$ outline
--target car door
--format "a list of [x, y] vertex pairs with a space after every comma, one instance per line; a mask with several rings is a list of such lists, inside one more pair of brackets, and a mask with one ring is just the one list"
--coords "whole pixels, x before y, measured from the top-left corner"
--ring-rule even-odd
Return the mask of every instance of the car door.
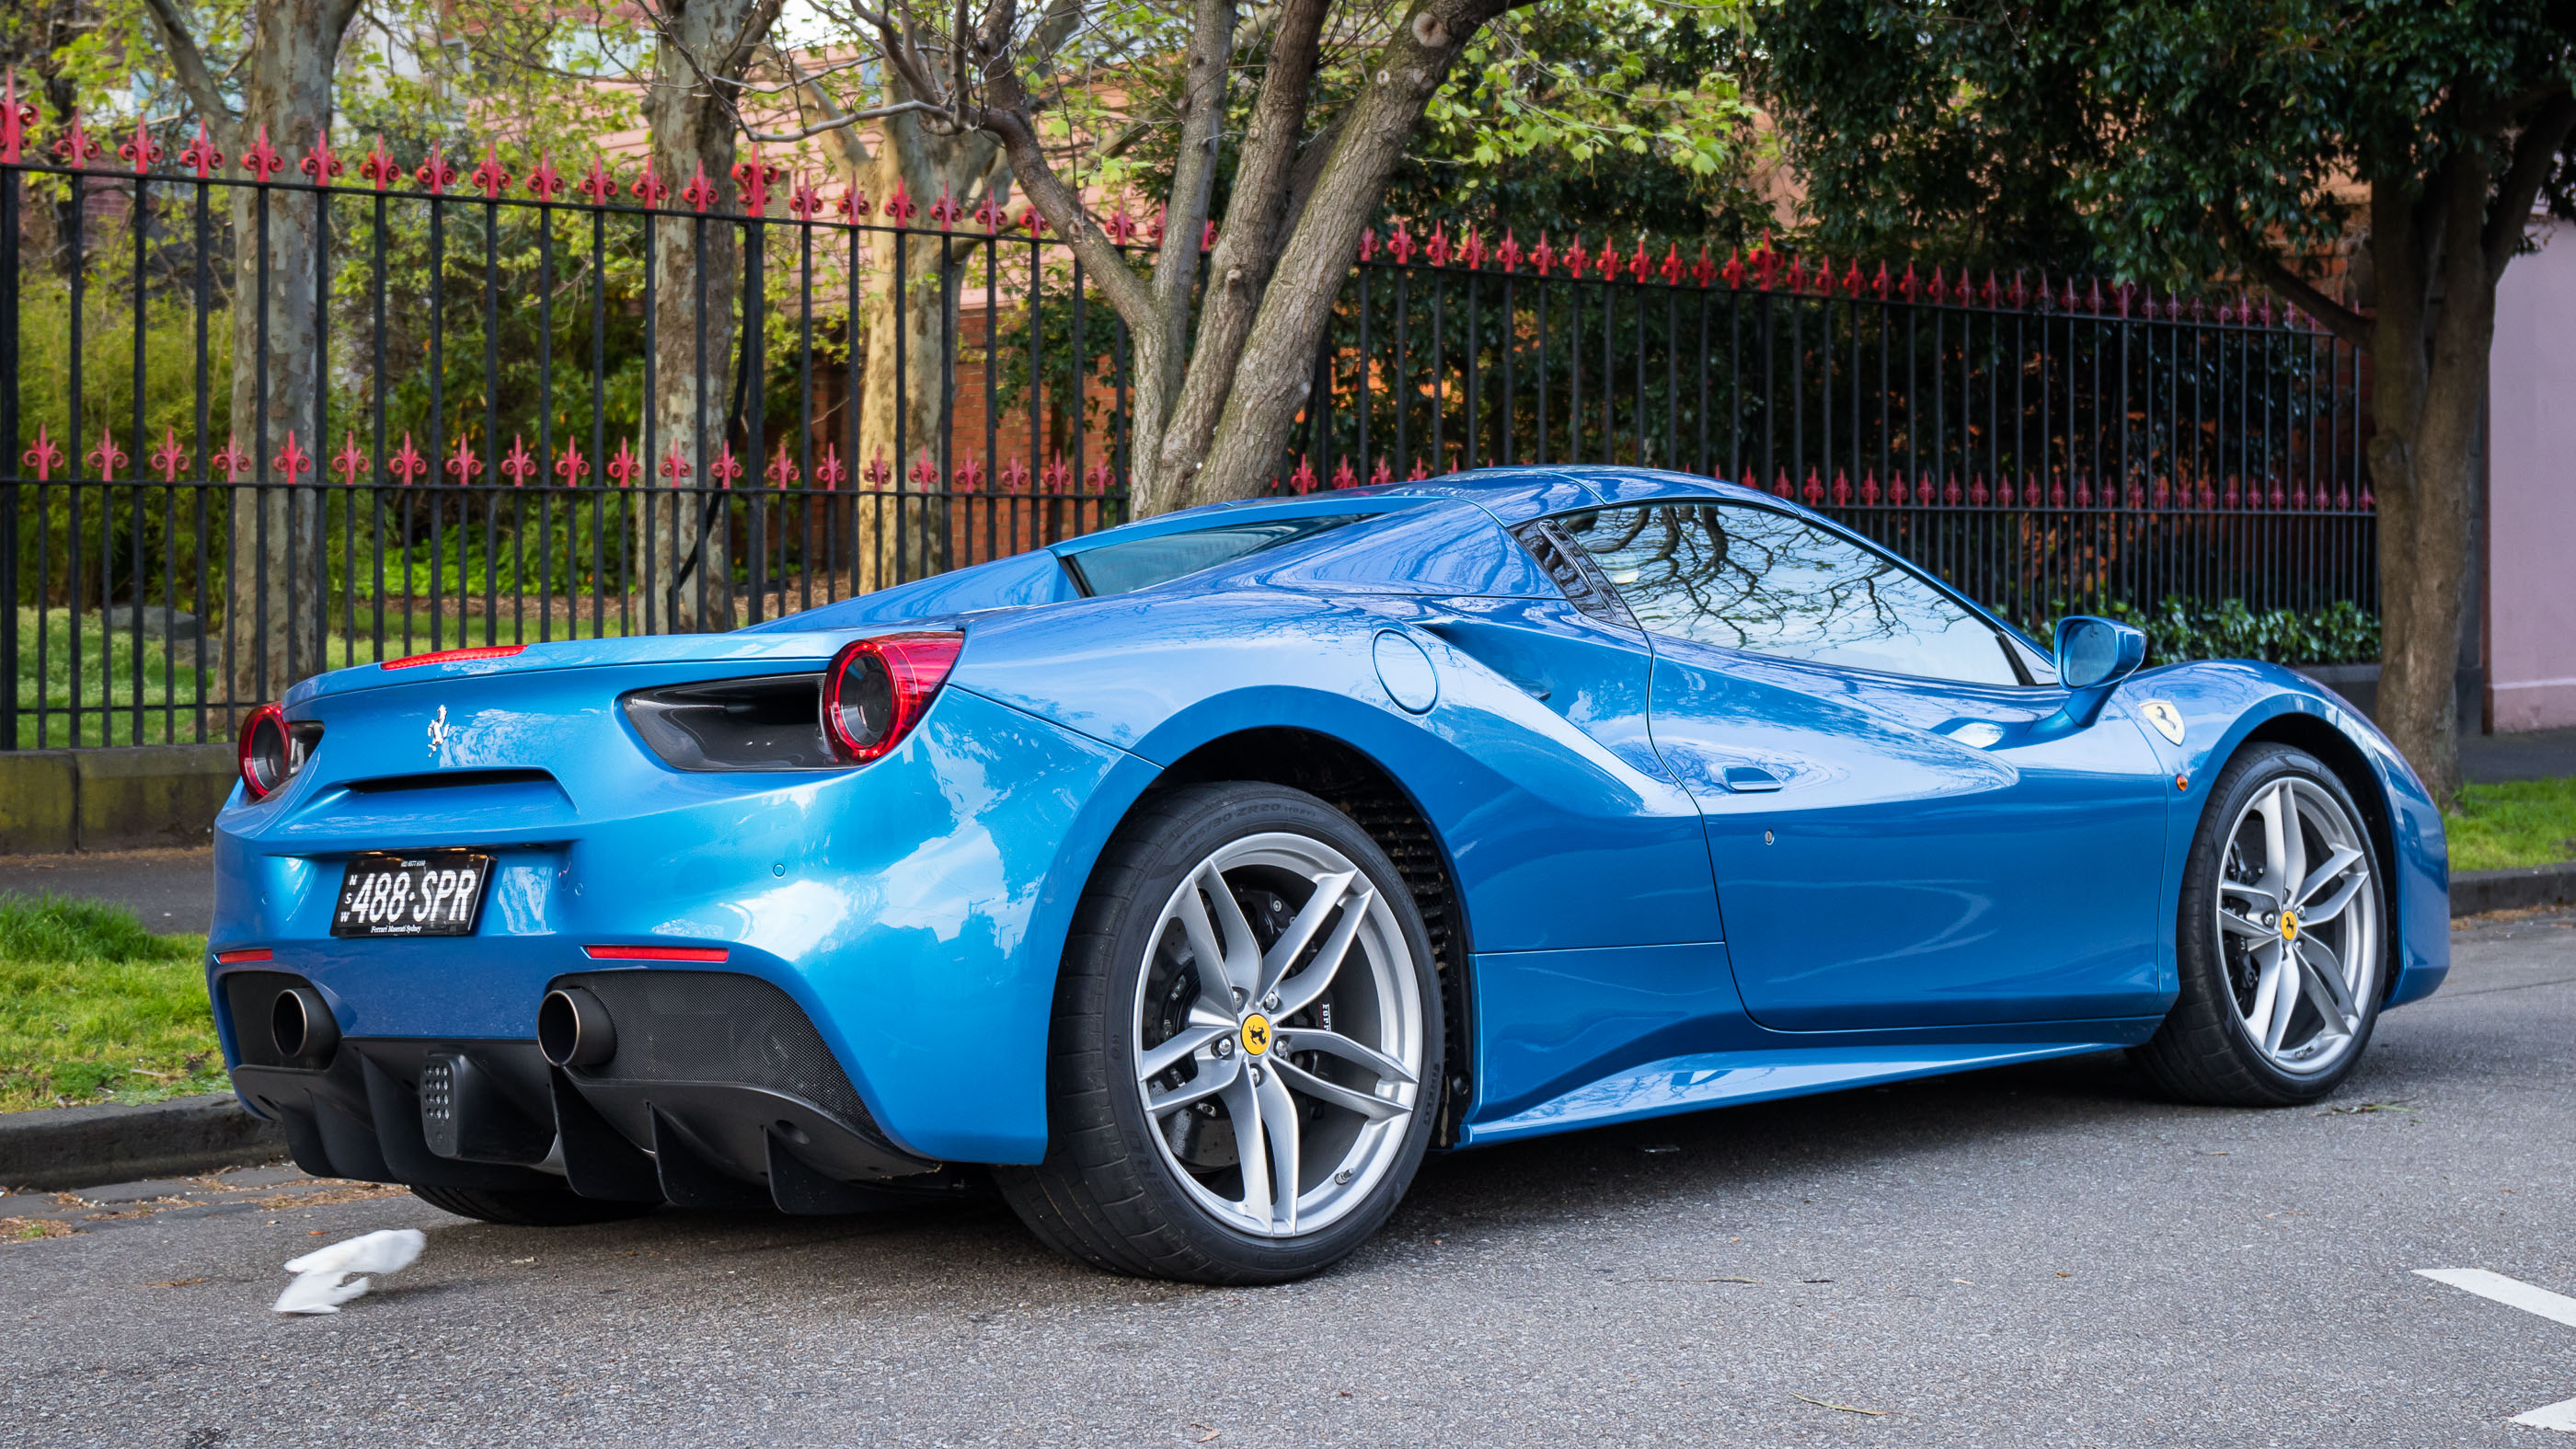
[[2138, 1016], [2159, 1011], [2167, 989], [2157, 950], [2167, 783], [2155, 754], [2115, 701], [2089, 728], [2066, 728], [2047, 662], [1910, 568], [1846, 535], [1757, 503], [1689, 501], [1608, 508], [1557, 518], [1552, 526], [1587, 553], [1654, 641], [1649, 723], [1657, 752], [1701, 808], [1730, 958], [1749, 1014], [1768, 1028], [1795, 1031], [1886, 1029]]

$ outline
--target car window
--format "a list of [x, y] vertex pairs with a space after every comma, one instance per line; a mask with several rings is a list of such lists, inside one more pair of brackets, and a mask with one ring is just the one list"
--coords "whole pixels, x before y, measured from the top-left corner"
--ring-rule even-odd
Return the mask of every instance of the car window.
[[1783, 513], [1746, 504], [1673, 503], [1600, 509], [1557, 518], [1558, 530], [1588, 551], [1642, 626], [1658, 633], [1739, 649], [1855, 668], [1994, 685], [2022, 684], [1996, 629], [1893, 559]]
[[1168, 534], [1088, 548], [1067, 557], [1067, 565], [1087, 595], [1113, 595], [1149, 587], [1361, 520], [1370, 514], [1306, 516], [1239, 521], [1193, 531]]

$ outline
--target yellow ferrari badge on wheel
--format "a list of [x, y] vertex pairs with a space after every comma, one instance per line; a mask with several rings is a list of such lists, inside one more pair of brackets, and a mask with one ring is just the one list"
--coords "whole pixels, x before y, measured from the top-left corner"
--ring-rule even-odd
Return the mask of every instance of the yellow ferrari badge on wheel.
[[1255, 1013], [1245, 1019], [1240, 1030], [1241, 1043], [1247, 1054], [1258, 1056], [1264, 1054], [1272, 1043], [1272, 1028], [1268, 1018]]

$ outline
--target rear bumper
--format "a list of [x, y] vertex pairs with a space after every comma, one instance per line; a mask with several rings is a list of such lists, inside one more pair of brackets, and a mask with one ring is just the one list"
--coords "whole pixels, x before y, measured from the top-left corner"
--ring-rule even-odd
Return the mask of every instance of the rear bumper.
[[[955, 1191], [957, 1176], [889, 1143], [803, 1013], [776, 988], [747, 976], [698, 972], [617, 972], [566, 978], [599, 995], [620, 1027], [620, 1050], [596, 1069], [553, 1069], [530, 1040], [345, 1038], [309, 1060], [287, 1060], [269, 1043], [249, 1041], [232, 1077], [245, 1100], [281, 1125], [298, 1166], [317, 1175], [487, 1190], [569, 1187], [585, 1196], [709, 1208], [765, 1204], [800, 1213], [853, 1211], [897, 1195]], [[235, 972], [223, 985], [233, 1020], [255, 1019], [277, 991], [308, 983], [288, 972]]]
[[[646, 944], [722, 950], [711, 970], [772, 989], [806, 1022], [856, 1110], [825, 1114], [876, 1133], [883, 1177], [908, 1164], [1036, 1162], [1045, 1150], [1044, 1064], [1057, 965], [1074, 903], [1107, 831], [1153, 773], [1143, 761], [963, 690], [949, 689], [895, 753], [847, 773], [676, 777], [620, 735], [543, 742], [564, 758], [561, 814], [532, 827], [524, 809], [417, 791], [412, 814], [387, 816], [393, 795], [335, 800], [326, 782], [281, 802], [230, 806], [216, 823], [217, 908], [209, 951], [268, 950], [263, 966], [209, 966], [226, 1050], [254, 1107], [259, 1084], [379, 1126], [390, 1109], [369, 1095], [368, 1062], [417, 1096], [415, 1051], [443, 1045], [490, 1057], [527, 1115], [558, 1129], [554, 1084], [542, 1069], [508, 1065], [532, 1054], [537, 1007], [552, 982], [580, 973], [648, 978], [671, 968], [605, 972], [584, 946]], [[495, 855], [478, 933], [467, 938], [333, 939], [330, 921], [346, 859], [364, 850], [474, 845]], [[605, 1081], [572, 1083], [629, 1147], [653, 1151], [654, 1109], [736, 1178], [767, 1163], [750, 1098], [732, 1092], [728, 1107], [668, 1076], [647, 1101]], [[224, 982], [238, 971], [291, 972], [323, 996], [354, 1060], [326, 1083], [245, 1057], [245, 1039], [267, 1033], [265, 1007], [237, 1017]], [[790, 1141], [799, 1157], [857, 1180], [865, 1163]], [[565, 734], [589, 727], [578, 718], [553, 722]]]

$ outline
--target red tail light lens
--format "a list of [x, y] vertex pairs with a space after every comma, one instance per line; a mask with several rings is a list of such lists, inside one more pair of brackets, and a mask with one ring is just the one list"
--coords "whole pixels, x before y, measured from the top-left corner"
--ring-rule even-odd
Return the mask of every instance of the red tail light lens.
[[439, 664], [511, 657], [523, 652], [526, 646], [521, 643], [505, 646], [481, 646], [452, 649], [404, 657], [382, 662], [379, 667], [387, 671]]
[[920, 719], [952, 668], [964, 640], [958, 633], [913, 633], [859, 640], [841, 650], [826, 673], [821, 707], [824, 730], [837, 756], [849, 763], [867, 763], [892, 750]]
[[259, 707], [244, 723], [238, 745], [239, 773], [249, 799], [256, 801], [268, 797], [288, 782], [303, 766], [324, 729], [317, 721], [289, 721], [278, 704]]

